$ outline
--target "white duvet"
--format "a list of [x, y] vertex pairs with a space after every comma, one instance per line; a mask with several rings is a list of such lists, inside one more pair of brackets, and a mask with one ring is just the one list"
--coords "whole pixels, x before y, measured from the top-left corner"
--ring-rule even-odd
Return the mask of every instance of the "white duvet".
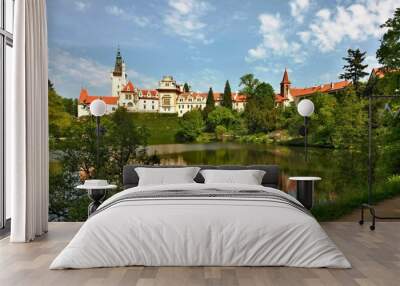
[[[232, 198], [194, 198], [181, 199], [177, 198], [158, 198], [135, 201], [124, 201], [111, 206], [88, 219], [68, 245], [51, 264], [50, 269], [106, 267], [135, 265], [156, 266], [280, 266], [350, 268], [350, 264], [313, 217], [289, 205], [260, 199]], [[209, 188], [233, 190], [253, 189], [269, 191], [295, 201], [292, 197], [278, 190], [259, 186], [223, 184], [182, 184], [178, 185], [137, 187], [126, 190], [115, 195], [103, 203], [101, 207], [131, 192], [175, 190], [203, 190]]]

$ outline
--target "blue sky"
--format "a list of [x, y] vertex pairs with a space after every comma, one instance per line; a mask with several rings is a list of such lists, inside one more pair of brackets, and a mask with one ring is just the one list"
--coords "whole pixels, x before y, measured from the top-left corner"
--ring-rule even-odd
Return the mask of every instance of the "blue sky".
[[216, 91], [222, 91], [225, 81], [229, 79], [233, 90], [238, 90], [239, 77], [247, 73], [253, 73], [260, 79], [270, 83], [277, 90], [285, 67], [288, 68], [292, 85], [300, 87], [336, 81], [343, 65], [342, 59], [348, 48], [359, 48], [367, 53], [367, 63], [372, 67], [377, 65], [375, 53], [383, 32], [379, 25], [392, 15], [399, 0], [373, 0], [343, 1], [294, 0], [288, 1], [268, 0], [247, 1], [231, 0], [134, 0], [47, 0], [49, 43], [49, 76], [62, 96], [77, 97], [81, 87], [88, 87], [90, 94], [109, 95], [111, 91], [110, 73], [114, 65], [116, 50], [118, 45], [127, 65], [128, 77], [139, 87], [156, 87], [157, 81], [164, 75], [173, 75], [178, 82], [189, 82], [194, 91], [207, 91], [211, 85]]

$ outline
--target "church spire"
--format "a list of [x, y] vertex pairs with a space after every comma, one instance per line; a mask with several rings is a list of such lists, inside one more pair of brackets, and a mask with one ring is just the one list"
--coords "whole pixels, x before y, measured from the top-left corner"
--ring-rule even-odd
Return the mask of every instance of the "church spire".
[[122, 66], [123, 62], [119, 46], [117, 49], [117, 53], [116, 57], [115, 66], [113, 73], [113, 76], [122, 76]]
[[281, 84], [291, 84], [291, 81], [290, 83], [288, 73], [286, 67], [284, 73], [283, 78]]
[[280, 84], [281, 96], [284, 96], [282, 97], [287, 98], [288, 96], [290, 91], [290, 87], [291, 83], [289, 79], [288, 73], [286, 67], [284, 73], [283, 78]]

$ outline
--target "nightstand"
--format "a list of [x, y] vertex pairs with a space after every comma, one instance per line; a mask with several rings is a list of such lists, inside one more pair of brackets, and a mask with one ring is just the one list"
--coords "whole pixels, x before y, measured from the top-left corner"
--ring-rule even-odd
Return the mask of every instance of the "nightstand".
[[322, 179], [319, 177], [308, 177], [302, 176], [304, 177], [290, 177], [289, 180], [294, 181], [296, 181], [297, 184], [296, 195], [297, 200], [301, 202], [304, 206], [305, 207], [310, 210], [313, 206], [314, 186], [314, 182]]
[[78, 189], [82, 189], [86, 190], [91, 201], [91, 202], [88, 207], [88, 216], [90, 216], [101, 204], [106, 196], [108, 190], [117, 188], [117, 186], [115, 185], [108, 184], [107, 180], [86, 180], [84, 184], [76, 187]]

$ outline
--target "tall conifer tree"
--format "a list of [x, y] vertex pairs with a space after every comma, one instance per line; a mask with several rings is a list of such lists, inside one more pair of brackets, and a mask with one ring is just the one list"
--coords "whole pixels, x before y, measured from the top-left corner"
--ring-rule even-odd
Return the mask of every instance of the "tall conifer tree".
[[365, 70], [368, 66], [367, 64], [363, 64], [366, 56], [366, 52], [362, 52], [358, 49], [354, 50], [348, 48], [348, 56], [343, 58], [347, 63], [343, 66], [344, 72], [338, 77], [346, 80], [351, 80], [355, 88], [357, 95], [359, 95], [360, 87], [360, 80], [365, 76], [369, 74]]
[[223, 97], [221, 104], [223, 106], [227, 108], [232, 109], [232, 95], [230, 85], [228, 80], [227, 80], [225, 85]]

